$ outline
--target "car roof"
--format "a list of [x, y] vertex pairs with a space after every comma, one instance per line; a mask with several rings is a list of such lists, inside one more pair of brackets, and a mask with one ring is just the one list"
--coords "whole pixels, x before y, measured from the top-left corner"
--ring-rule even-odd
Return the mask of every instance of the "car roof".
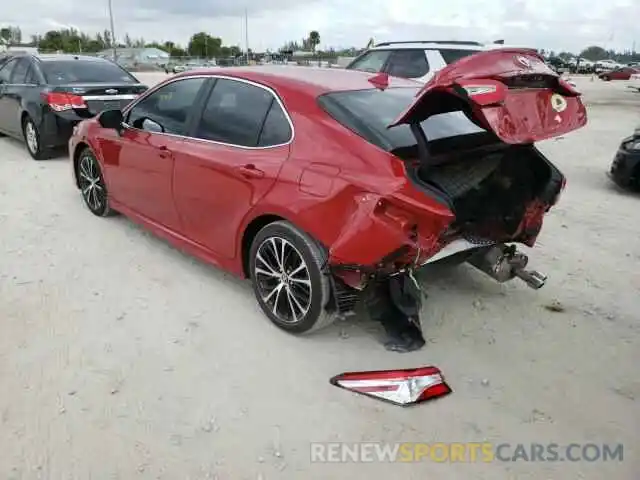
[[35, 54], [34, 57], [39, 60], [44, 62], [63, 61], [86, 61], [100, 63], [108, 62], [111, 63], [109, 60], [99, 57], [83, 55], [65, 54]]
[[370, 48], [369, 50], [408, 49], [448, 49], [481, 51], [486, 49], [486, 46], [478, 42], [452, 41], [399, 41], [397, 42], [382, 42]]
[[[259, 66], [239, 67], [222, 67], [198, 69], [176, 75], [176, 77], [186, 77], [205, 74], [238, 78], [256, 82], [277, 90], [284, 88], [294, 89], [310, 95], [317, 96], [327, 93], [341, 91], [372, 89], [376, 87], [368, 81], [379, 74], [354, 70], [348, 70], [336, 68], [307, 67], [301, 66], [266, 65]], [[394, 77], [389, 77], [389, 88], [400, 87], [420, 87], [423, 85], [413, 80]]]

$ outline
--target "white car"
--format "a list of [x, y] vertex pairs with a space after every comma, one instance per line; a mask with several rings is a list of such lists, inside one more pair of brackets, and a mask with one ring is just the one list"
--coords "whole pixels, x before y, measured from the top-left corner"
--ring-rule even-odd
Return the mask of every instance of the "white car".
[[[398, 41], [380, 43], [364, 52], [349, 63], [345, 68], [349, 69], [366, 71], [374, 73], [383, 72], [396, 76], [410, 79], [425, 83], [438, 71], [450, 64], [466, 56], [483, 51], [508, 47], [512, 48], [515, 46], [492, 43], [486, 44], [470, 41]], [[576, 87], [574, 82], [565, 78], [571, 86]], [[519, 46], [516, 48], [528, 48]]]
[[393, 76], [408, 78], [423, 82], [430, 80], [434, 73], [463, 57], [499, 46], [494, 44], [491, 48], [483, 43], [468, 41], [399, 41], [397, 42], [384, 42], [366, 50], [345, 67], [347, 69], [360, 70], [374, 73], [383, 72]]

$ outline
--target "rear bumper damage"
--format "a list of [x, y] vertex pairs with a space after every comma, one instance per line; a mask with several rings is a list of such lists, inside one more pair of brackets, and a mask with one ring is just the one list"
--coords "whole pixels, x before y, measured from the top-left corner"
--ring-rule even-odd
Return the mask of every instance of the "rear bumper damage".
[[[426, 342], [423, 332], [420, 316], [423, 301], [427, 296], [420, 286], [414, 275], [413, 264], [390, 274], [382, 269], [368, 275], [366, 282], [360, 284], [360, 291], [346, 285], [342, 279], [345, 273], [355, 273], [360, 277], [365, 268], [348, 271], [343, 266], [331, 267], [334, 304], [332, 308], [341, 316], [353, 315], [358, 301], [362, 299], [369, 318], [382, 324], [386, 337], [383, 342], [387, 351], [406, 352], [422, 349]], [[514, 245], [495, 244], [484, 247], [471, 246], [468, 263], [500, 283], [519, 278], [536, 291], [545, 285], [548, 276], [538, 271], [527, 269], [529, 261], [528, 256], [518, 251]], [[452, 254], [460, 253], [460, 250], [454, 250]]]
[[[449, 228], [455, 219], [452, 211], [437, 204], [415, 205], [408, 196], [395, 196], [390, 200], [372, 195], [365, 195], [358, 198], [349, 220], [330, 248], [327, 270], [333, 285], [333, 301], [328, 307], [340, 316], [348, 316], [354, 313], [357, 304], [362, 300], [370, 317], [382, 324], [386, 334], [385, 348], [395, 351], [412, 351], [420, 348], [425, 344], [420, 321], [420, 311], [425, 295], [412, 273], [427, 263], [455, 255], [501, 283], [518, 277], [535, 289], [542, 287], [546, 281], [546, 276], [537, 271], [527, 270], [528, 257], [497, 239], [490, 240], [462, 234]], [[519, 226], [509, 241], [533, 245], [542, 225], [542, 218], [554, 200], [549, 203], [535, 200], [525, 209]]]

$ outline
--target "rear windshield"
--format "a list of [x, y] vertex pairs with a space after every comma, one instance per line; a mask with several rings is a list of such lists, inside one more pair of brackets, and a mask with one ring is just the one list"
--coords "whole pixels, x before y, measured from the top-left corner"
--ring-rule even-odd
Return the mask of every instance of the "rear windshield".
[[60, 85], [78, 83], [138, 83], [138, 81], [117, 65], [104, 61], [60, 60], [53, 60], [51, 61], [45, 61], [41, 63], [42, 70], [48, 83], [54, 85]]
[[466, 57], [479, 52], [477, 50], [453, 49], [441, 49], [440, 52], [443, 58], [447, 65], [455, 62], [465, 57]]
[[[388, 151], [412, 146], [416, 144], [416, 140], [409, 126], [404, 124], [391, 128], [387, 128], [412, 102], [420, 87], [409, 87], [407, 88], [391, 88], [384, 90], [368, 90], [337, 92], [326, 94], [319, 97], [319, 103], [328, 113], [338, 121], [371, 142]], [[429, 141], [487, 132], [472, 122], [463, 112], [458, 111], [430, 116], [420, 125]]]

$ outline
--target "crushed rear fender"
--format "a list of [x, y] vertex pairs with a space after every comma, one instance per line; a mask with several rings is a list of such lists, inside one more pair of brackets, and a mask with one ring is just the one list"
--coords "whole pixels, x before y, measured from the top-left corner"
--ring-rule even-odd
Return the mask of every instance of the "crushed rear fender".
[[[354, 197], [355, 208], [329, 249], [329, 264], [336, 271], [345, 270], [369, 273], [384, 271], [392, 272], [414, 262], [420, 262], [428, 257], [439, 248], [439, 240], [443, 232], [454, 219], [453, 213], [446, 207], [430, 199], [420, 198], [408, 188], [404, 191], [398, 192], [389, 198], [369, 193], [360, 194]], [[353, 287], [354, 281], [346, 281]]]

